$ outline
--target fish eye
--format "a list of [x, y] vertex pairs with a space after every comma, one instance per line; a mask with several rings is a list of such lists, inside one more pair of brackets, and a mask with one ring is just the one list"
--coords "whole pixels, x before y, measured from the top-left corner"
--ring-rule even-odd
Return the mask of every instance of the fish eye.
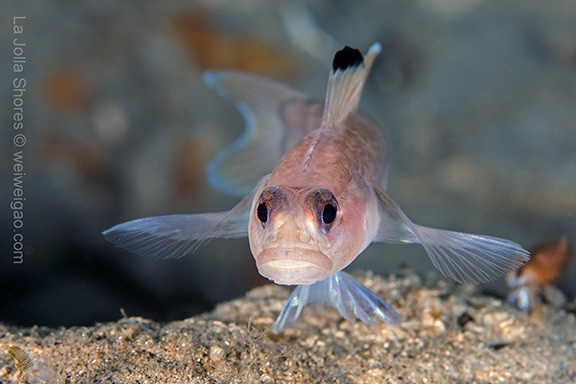
[[268, 208], [266, 202], [262, 202], [258, 205], [257, 210], [257, 216], [259, 220], [263, 223], [266, 223], [268, 219]]
[[322, 220], [324, 224], [329, 225], [333, 223], [336, 218], [336, 215], [337, 211], [335, 206], [330, 203], [327, 203], [324, 207], [322, 214]]
[[333, 193], [326, 189], [320, 188], [313, 191], [307, 197], [306, 209], [309, 214], [314, 217], [318, 225], [323, 232], [327, 234], [337, 219], [338, 211], [338, 203]]
[[272, 212], [279, 206], [280, 206], [285, 199], [285, 194], [280, 188], [276, 187], [268, 187], [263, 190], [261, 194], [254, 212], [255, 215], [262, 225], [264, 227], [271, 216]]

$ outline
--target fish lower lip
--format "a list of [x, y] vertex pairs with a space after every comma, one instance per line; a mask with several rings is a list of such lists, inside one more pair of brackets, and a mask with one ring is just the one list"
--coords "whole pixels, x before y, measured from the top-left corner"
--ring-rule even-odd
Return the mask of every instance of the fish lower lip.
[[314, 250], [295, 248], [273, 248], [266, 249], [255, 257], [258, 269], [261, 275], [273, 281], [278, 284], [287, 285], [308, 285], [324, 279], [331, 274], [333, 265], [331, 260], [324, 254]]

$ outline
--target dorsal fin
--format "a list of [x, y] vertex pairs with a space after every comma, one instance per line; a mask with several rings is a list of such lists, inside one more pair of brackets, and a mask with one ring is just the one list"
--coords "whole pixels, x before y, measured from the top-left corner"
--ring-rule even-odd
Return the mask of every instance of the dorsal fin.
[[323, 115], [322, 126], [325, 129], [329, 129], [335, 126], [335, 124], [343, 120], [350, 112], [354, 112], [357, 109], [362, 91], [372, 65], [376, 56], [381, 50], [381, 45], [378, 43], [373, 43], [364, 59], [359, 50], [351, 48], [347, 46], [335, 54], [332, 65], [332, 70], [330, 74], [327, 88], [327, 92]]

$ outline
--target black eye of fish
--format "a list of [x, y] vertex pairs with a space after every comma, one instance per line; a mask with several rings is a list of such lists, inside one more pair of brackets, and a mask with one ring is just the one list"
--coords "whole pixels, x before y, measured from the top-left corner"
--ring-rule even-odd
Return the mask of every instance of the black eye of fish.
[[255, 215], [258, 219], [263, 227], [265, 227], [268, 220], [273, 218], [275, 210], [282, 205], [286, 197], [283, 191], [278, 187], [266, 187], [262, 192], [255, 210]]
[[338, 207], [338, 203], [333, 193], [328, 190], [323, 188], [319, 188], [311, 192], [306, 199], [306, 209], [309, 215], [315, 218], [319, 227], [324, 233], [328, 233], [335, 222], [337, 218], [339, 209]]
[[266, 223], [268, 219], [268, 208], [266, 202], [262, 202], [258, 205], [257, 210], [257, 216], [259, 220], [263, 223]]
[[322, 214], [322, 220], [324, 224], [328, 225], [333, 223], [336, 218], [336, 215], [337, 211], [335, 206], [329, 203], [327, 203], [324, 207]]

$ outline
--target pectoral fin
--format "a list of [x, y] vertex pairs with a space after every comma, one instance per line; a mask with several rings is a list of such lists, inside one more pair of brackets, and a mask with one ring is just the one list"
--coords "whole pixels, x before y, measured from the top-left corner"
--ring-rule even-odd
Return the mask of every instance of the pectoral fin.
[[335, 307], [346, 320], [351, 321], [358, 319], [367, 324], [375, 324], [379, 321], [383, 321], [393, 325], [398, 325], [402, 318], [387, 302], [345, 272], [339, 272], [323, 280], [311, 285], [301, 285], [296, 287], [274, 325], [274, 333], [280, 332], [287, 323], [295, 321], [299, 316], [304, 306], [311, 303], [320, 302]]
[[161, 258], [179, 258], [192, 253], [213, 238], [236, 238], [247, 237], [250, 208], [252, 199], [256, 190], [267, 178], [266, 176], [251, 193], [247, 194], [232, 210], [225, 212], [190, 214], [182, 214], [144, 218], [122, 223], [102, 232], [103, 236], [110, 242], [117, 246], [142, 255]]
[[496, 237], [481, 235], [462, 233], [420, 226], [412, 223], [399, 207], [386, 193], [383, 187], [373, 181], [372, 183], [380, 204], [381, 223], [380, 228], [374, 241], [394, 243], [420, 243], [424, 247], [434, 266], [447, 276], [461, 283], [466, 282], [486, 282], [504, 274], [520, 266], [529, 259], [530, 254], [517, 243]]

